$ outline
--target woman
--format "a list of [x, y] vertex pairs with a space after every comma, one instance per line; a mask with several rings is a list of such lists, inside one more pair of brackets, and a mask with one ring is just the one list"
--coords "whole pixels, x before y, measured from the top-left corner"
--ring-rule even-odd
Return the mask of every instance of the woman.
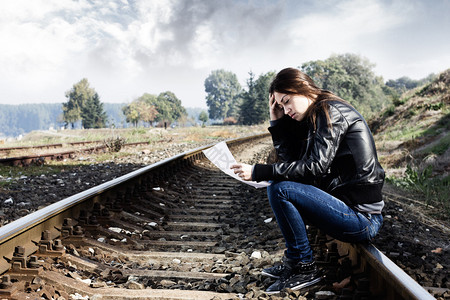
[[287, 68], [277, 74], [270, 86], [270, 125], [269, 129], [278, 157], [278, 163], [265, 165], [261, 164], [251, 165], [237, 163], [231, 167], [242, 179], [258, 181], [268, 180], [273, 182], [268, 188], [269, 201], [286, 244], [282, 265], [276, 266], [263, 270], [261, 274], [278, 279], [265, 292], [276, 293], [285, 288], [296, 290], [319, 282], [321, 278], [308, 240], [304, 218], [334, 238], [348, 242], [369, 242], [377, 233], [383, 221], [381, 213], [384, 204], [381, 193], [384, 180], [384, 172], [378, 161], [373, 137], [363, 117], [349, 104], [329, 91], [319, 89], [309, 76], [294, 68]]

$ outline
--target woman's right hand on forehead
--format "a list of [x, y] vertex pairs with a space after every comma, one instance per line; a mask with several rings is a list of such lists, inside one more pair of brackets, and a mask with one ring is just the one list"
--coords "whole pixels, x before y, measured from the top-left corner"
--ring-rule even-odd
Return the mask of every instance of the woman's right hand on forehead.
[[275, 120], [279, 119], [284, 116], [284, 111], [282, 107], [275, 101], [275, 97], [274, 94], [270, 94], [269, 97], [270, 116], [270, 120]]

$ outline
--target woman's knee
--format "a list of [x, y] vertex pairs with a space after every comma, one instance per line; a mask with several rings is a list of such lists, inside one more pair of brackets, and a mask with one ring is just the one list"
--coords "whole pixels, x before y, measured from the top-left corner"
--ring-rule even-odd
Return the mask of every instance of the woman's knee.
[[272, 184], [267, 187], [267, 191], [269, 202], [270, 203], [272, 207], [278, 205], [279, 205], [280, 201], [284, 199], [283, 194], [283, 186], [282, 182], [273, 182]]
[[292, 202], [292, 192], [301, 189], [298, 183], [293, 187], [293, 182], [287, 181], [280, 181], [278, 182], [273, 182], [267, 189], [269, 201], [272, 207], [278, 206]]

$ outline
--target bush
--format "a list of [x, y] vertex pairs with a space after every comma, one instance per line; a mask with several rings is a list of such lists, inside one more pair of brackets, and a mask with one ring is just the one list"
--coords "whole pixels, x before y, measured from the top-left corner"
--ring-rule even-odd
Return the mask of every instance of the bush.
[[391, 177], [387, 178], [387, 181], [410, 192], [417, 193], [423, 197], [425, 204], [443, 208], [447, 216], [450, 211], [450, 199], [449, 201], [450, 192], [449, 188], [450, 182], [450, 175], [443, 178], [436, 177], [432, 177], [432, 166], [429, 166], [422, 170], [412, 167], [408, 165], [404, 177], [400, 178], [395, 178]]
[[224, 119], [223, 124], [226, 125], [233, 125], [237, 124], [237, 120], [233, 117], [228, 117]]
[[110, 138], [104, 141], [105, 146], [108, 148], [109, 152], [119, 152], [125, 143], [125, 139], [121, 137], [118, 137], [114, 138]]

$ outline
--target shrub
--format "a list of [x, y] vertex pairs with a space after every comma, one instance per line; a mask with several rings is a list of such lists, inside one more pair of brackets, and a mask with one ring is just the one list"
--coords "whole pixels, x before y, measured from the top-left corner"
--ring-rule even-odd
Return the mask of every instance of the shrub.
[[223, 124], [226, 125], [233, 125], [237, 124], [237, 120], [233, 117], [228, 117], [224, 119]]
[[108, 148], [109, 152], [119, 152], [125, 143], [125, 139], [121, 137], [118, 137], [114, 138], [110, 138], [104, 141], [105, 146]]

